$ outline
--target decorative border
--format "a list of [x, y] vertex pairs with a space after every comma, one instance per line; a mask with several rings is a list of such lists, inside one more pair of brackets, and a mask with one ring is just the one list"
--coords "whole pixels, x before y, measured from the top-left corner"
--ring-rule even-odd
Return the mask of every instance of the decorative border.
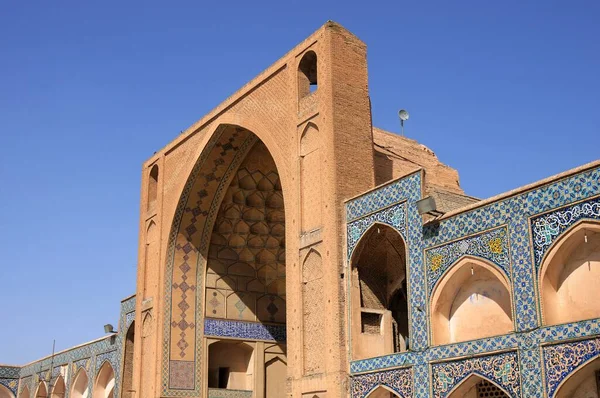
[[430, 298], [434, 287], [448, 269], [462, 257], [468, 255], [485, 259], [496, 265], [503, 271], [510, 281], [512, 274], [510, 264], [510, 256], [508, 246], [508, 232], [505, 226], [489, 231], [488, 231], [443, 245], [425, 250], [425, 255], [428, 295]]
[[600, 338], [595, 339], [580, 341], [556, 345], [551, 345], [543, 347], [543, 355], [542, 355], [547, 383], [547, 393], [549, 397], [553, 397], [561, 384], [572, 374], [592, 359], [600, 356]]
[[402, 368], [380, 372], [356, 375], [351, 378], [351, 396], [354, 398], [361, 398], [365, 397], [380, 386], [384, 386], [394, 391], [402, 398], [408, 398], [413, 397], [413, 368]]
[[600, 196], [592, 199], [566, 207], [560, 208], [548, 213], [530, 219], [534, 256], [534, 266], [538, 272], [542, 261], [547, 251], [558, 238], [569, 228], [579, 221], [585, 219], [600, 220]]
[[520, 397], [520, 377], [518, 356], [516, 352], [508, 352], [498, 355], [466, 359], [458, 361], [437, 363], [432, 365], [432, 388], [433, 396], [444, 398], [448, 396], [452, 390], [471, 375], [478, 375], [491, 381], [501, 387], [514, 398]]
[[286, 343], [286, 325], [276, 325], [242, 321], [207, 318], [204, 322], [204, 335], [207, 337], [221, 337], [256, 340], [273, 341]]

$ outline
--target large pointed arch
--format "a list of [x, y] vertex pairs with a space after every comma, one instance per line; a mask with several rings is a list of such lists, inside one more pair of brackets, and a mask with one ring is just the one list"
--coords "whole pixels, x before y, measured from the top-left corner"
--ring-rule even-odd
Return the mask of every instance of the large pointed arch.
[[66, 390], [66, 384], [62, 375], [59, 375], [54, 382], [50, 396], [52, 398], [65, 398]]
[[450, 390], [446, 396], [448, 398], [458, 398], [499, 397], [497, 398], [506, 397], [512, 397], [504, 388], [488, 378], [482, 375], [475, 373], [473, 373], [466, 377]]
[[[258, 144], [266, 147], [278, 170], [282, 168], [280, 186], [285, 186], [284, 177], [291, 161], [284, 158], [279, 145], [272, 134], [256, 135], [253, 131], [265, 131], [260, 122], [254, 121], [247, 129], [234, 124], [220, 124], [212, 134], [205, 136], [196, 162], [190, 171], [174, 216], [166, 254], [167, 261], [165, 283], [166, 294], [165, 301], [164, 333], [163, 356], [165, 373], [163, 377], [164, 390], [193, 390], [200, 394], [200, 387], [206, 380], [206, 370], [195, 369], [203, 363], [202, 345], [200, 339], [203, 328], [200, 323], [206, 313], [207, 302], [215, 296], [205, 297], [208, 278], [207, 268], [209, 257], [209, 246], [214, 246], [211, 237], [221, 205], [228, 198], [229, 187], [238, 176], [237, 171], [248, 155]], [[216, 292], [216, 299], [223, 298], [233, 312], [236, 303], [241, 302], [240, 309], [254, 302], [251, 295], [238, 295], [234, 289], [230, 289], [233, 294], [221, 295]], [[270, 316], [274, 307], [281, 316], [285, 316], [285, 302], [277, 298], [270, 310], [262, 314], [254, 313], [260, 322], [264, 316]], [[272, 292], [256, 298], [256, 307], [270, 306]], [[218, 282], [222, 287], [239, 285], [235, 279], [225, 275]], [[228, 241], [229, 246], [221, 255], [231, 255], [239, 241]], [[237, 271], [244, 272], [244, 267], [237, 264], [227, 264], [235, 267]], [[210, 316], [227, 318], [227, 314], [212, 313], [212, 308]], [[257, 212], [249, 210], [248, 217], [254, 219]], [[254, 198], [248, 203], [252, 205], [260, 202]], [[260, 260], [269, 261], [268, 252]], [[282, 282], [270, 288], [285, 287]], [[223, 221], [223, 229], [229, 224]], [[280, 257], [285, 258], [285, 252]]]
[[10, 390], [5, 386], [1, 384], [0, 385], [0, 398], [14, 398], [14, 395], [12, 391]]
[[512, 296], [512, 290], [509, 279], [501, 269], [489, 261], [474, 256], [463, 256], [450, 267], [441, 277], [433, 288], [429, 308], [431, 327], [432, 345], [438, 345], [459, 342], [509, 333], [514, 330], [514, 322]]
[[69, 396], [71, 398], [89, 398], [89, 378], [87, 373], [84, 368], [80, 368], [73, 379]]
[[408, 249], [404, 239], [400, 232], [392, 226], [381, 223], [374, 223], [362, 235], [356, 245], [351, 257], [351, 318], [353, 359], [360, 359], [404, 351], [408, 348], [410, 327], [408, 290], [409, 270], [407, 266]]
[[600, 221], [582, 220], [565, 231], [560, 238], [553, 243], [542, 260], [538, 279], [543, 325], [553, 325], [600, 317], [600, 303], [595, 298], [597, 287], [600, 283]]

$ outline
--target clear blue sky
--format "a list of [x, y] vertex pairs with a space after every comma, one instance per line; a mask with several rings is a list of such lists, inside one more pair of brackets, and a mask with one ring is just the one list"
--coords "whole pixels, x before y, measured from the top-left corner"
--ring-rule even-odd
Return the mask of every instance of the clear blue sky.
[[59, 1], [4, 1], [0, 9], [0, 250], [2, 318], [0, 332], [0, 363], [22, 364], [50, 353], [54, 337], [60, 350], [101, 336], [103, 323], [117, 324], [120, 299], [134, 292], [137, 251], [141, 163], [329, 19], [341, 23], [367, 43], [374, 125], [398, 132], [397, 110], [402, 107], [411, 111], [405, 134], [431, 147], [442, 161], [458, 169], [466, 193], [485, 198], [600, 158], [600, 1], [508, 1], [344, 2], [334, 3], [300, 1], [256, 2], [206, 1], [183, 2], [83, 1]]

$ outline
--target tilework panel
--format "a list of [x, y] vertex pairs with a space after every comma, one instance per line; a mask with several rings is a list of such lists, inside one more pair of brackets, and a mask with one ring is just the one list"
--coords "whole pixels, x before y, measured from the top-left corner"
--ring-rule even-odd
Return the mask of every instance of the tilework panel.
[[0, 366], [0, 378], [18, 378], [19, 376], [20, 371], [20, 367], [8, 366]]
[[433, 248], [426, 250], [425, 255], [427, 274], [427, 279], [428, 297], [430, 297], [434, 287], [437, 282], [448, 269], [459, 259], [466, 255], [477, 257], [488, 260], [500, 268], [510, 281], [511, 277], [510, 262], [508, 248], [508, 233], [506, 227], [502, 227], [476, 235]]
[[549, 397], [553, 397], [557, 391], [560, 384], [569, 376], [589, 361], [600, 356], [600, 338], [595, 339], [579, 341], [556, 345], [552, 345], [543, 347], [543, 355], [545, 370], [547, 381], [547, 393]]
[[16, 397], [18, 384], [18, 379], [0, 378], [0, 384], [8, 388]]
[[286, 325], [274, 325], [251, 322], [238, 321], [221, 319], [205, 319], [204, 324], [204, 332], [205, 336], [216, 337], [225, 337], [243, 339], [261, 340], [282, 342], [286, 341]]
[[210, 388], [208, 392], [208, 398], [252, 398], [254, 392], [245, 390], [228, 390], [222, 389]]
[[[600, 219], [600, 168], [596, 167], [533, 189], [442, 220], [437, 224], [422, 225], [420, 218], [411, 215], [419, 196], [407, 194], [408, 177], [372, 191], [345, 204], [348, 226], [361, 218], [377, 219], [379, 211], [385, 211], [403, 200], [406, 208], [406, 239], [409, 250], [409, 281], [411, 336], [415, 351], [350, 362], [350, 369], [353, 374], [378, 371], [385, 372], [395, 367], [412, 365], [416, 380], [414, 394], [418, 397], [431, 396], [430, 381], [435, 377], [424, 370], [423, 364], [445, 361], [455, 362], [475, 356], [498, 357], [497, 352], [512, 352], [520, 371], [519, 394], [525, 397], [542, 397], [546, 386], [552, 383], [547, 374], [539, 371], [544, 365], [541, 344], [568, 342], [573, 339], [594, 338], [600, 334], [600, 319], [595, 319], [556, 326], [541, 326], [537, 303], [536, 282], [536, 270], [545, 251], [569, 226], [583, 218]], [[480, 239], [477, 255], [498, 264], [512, 279], [516, 333], [430, 348], [421, 337], [420, 330], [429, 327], [417, 305], [424, 304], [426, 295], [445, 270], [465, 251], [470, 250], [463, 242], [473, 238]], [[349, 253], [357, 239], [348, 228]], [[501, 235], [501, 245], [497, 240], [490, 246], [493, 233]], [[413, 248], [421, 249], [421, 255], [413, 254]], [[440, 259], [436, 254], [447, 255], [449, 260]], [[482, 256], [480, 248], [488, 251]], [[503, 257], [494, 259], [493, 254]]]
[[473, 374], [485, 377], [504, 389], [512, 397], [516, 398], [521, 396], [520, 391], [520, 383], [518, 358], [516, 352], [509, 352], [491, 356], [472, 358], [456, 361], [437, 363], [432, 365], [432, 389], [434, 397], [447, 397], [451, 391], [463, 381]]
[[384, 386], [397, 393], [401, 398], [408, 398], [413, 396], [413, 375], [412, 368], [399, 368], [396, 369], [373, 373], [362, 374], [353, 376], [351, 380], [351, 396], [357, 398], [364, 398], [372, 391], [380, 386]]
[[532, 237], [534, 249], [534, 259], [536, 270], [538, 270], [545, 254], [552, 244], [567, 229], [582, 219], [587, 219], [600, 220], [600, 198], [596, 198], [563, 208], [538, 216], [532, 218], [531, 223]]

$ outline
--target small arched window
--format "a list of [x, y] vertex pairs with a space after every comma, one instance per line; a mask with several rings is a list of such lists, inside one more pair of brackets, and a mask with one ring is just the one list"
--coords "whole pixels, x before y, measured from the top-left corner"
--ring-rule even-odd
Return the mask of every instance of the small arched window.
[[317, 75], [317, 54], [313, 51], [308, 51], [303, 56], [298, 67], [298, 86], [299, 100], [317, 90], [318, 86]]
[[157, 197], [158, 182], [159, 174], [159, 170], [158, 165], [154, 165], [150, 171], [148, 187], [148, 211], [153, 210], [155, 206]]

